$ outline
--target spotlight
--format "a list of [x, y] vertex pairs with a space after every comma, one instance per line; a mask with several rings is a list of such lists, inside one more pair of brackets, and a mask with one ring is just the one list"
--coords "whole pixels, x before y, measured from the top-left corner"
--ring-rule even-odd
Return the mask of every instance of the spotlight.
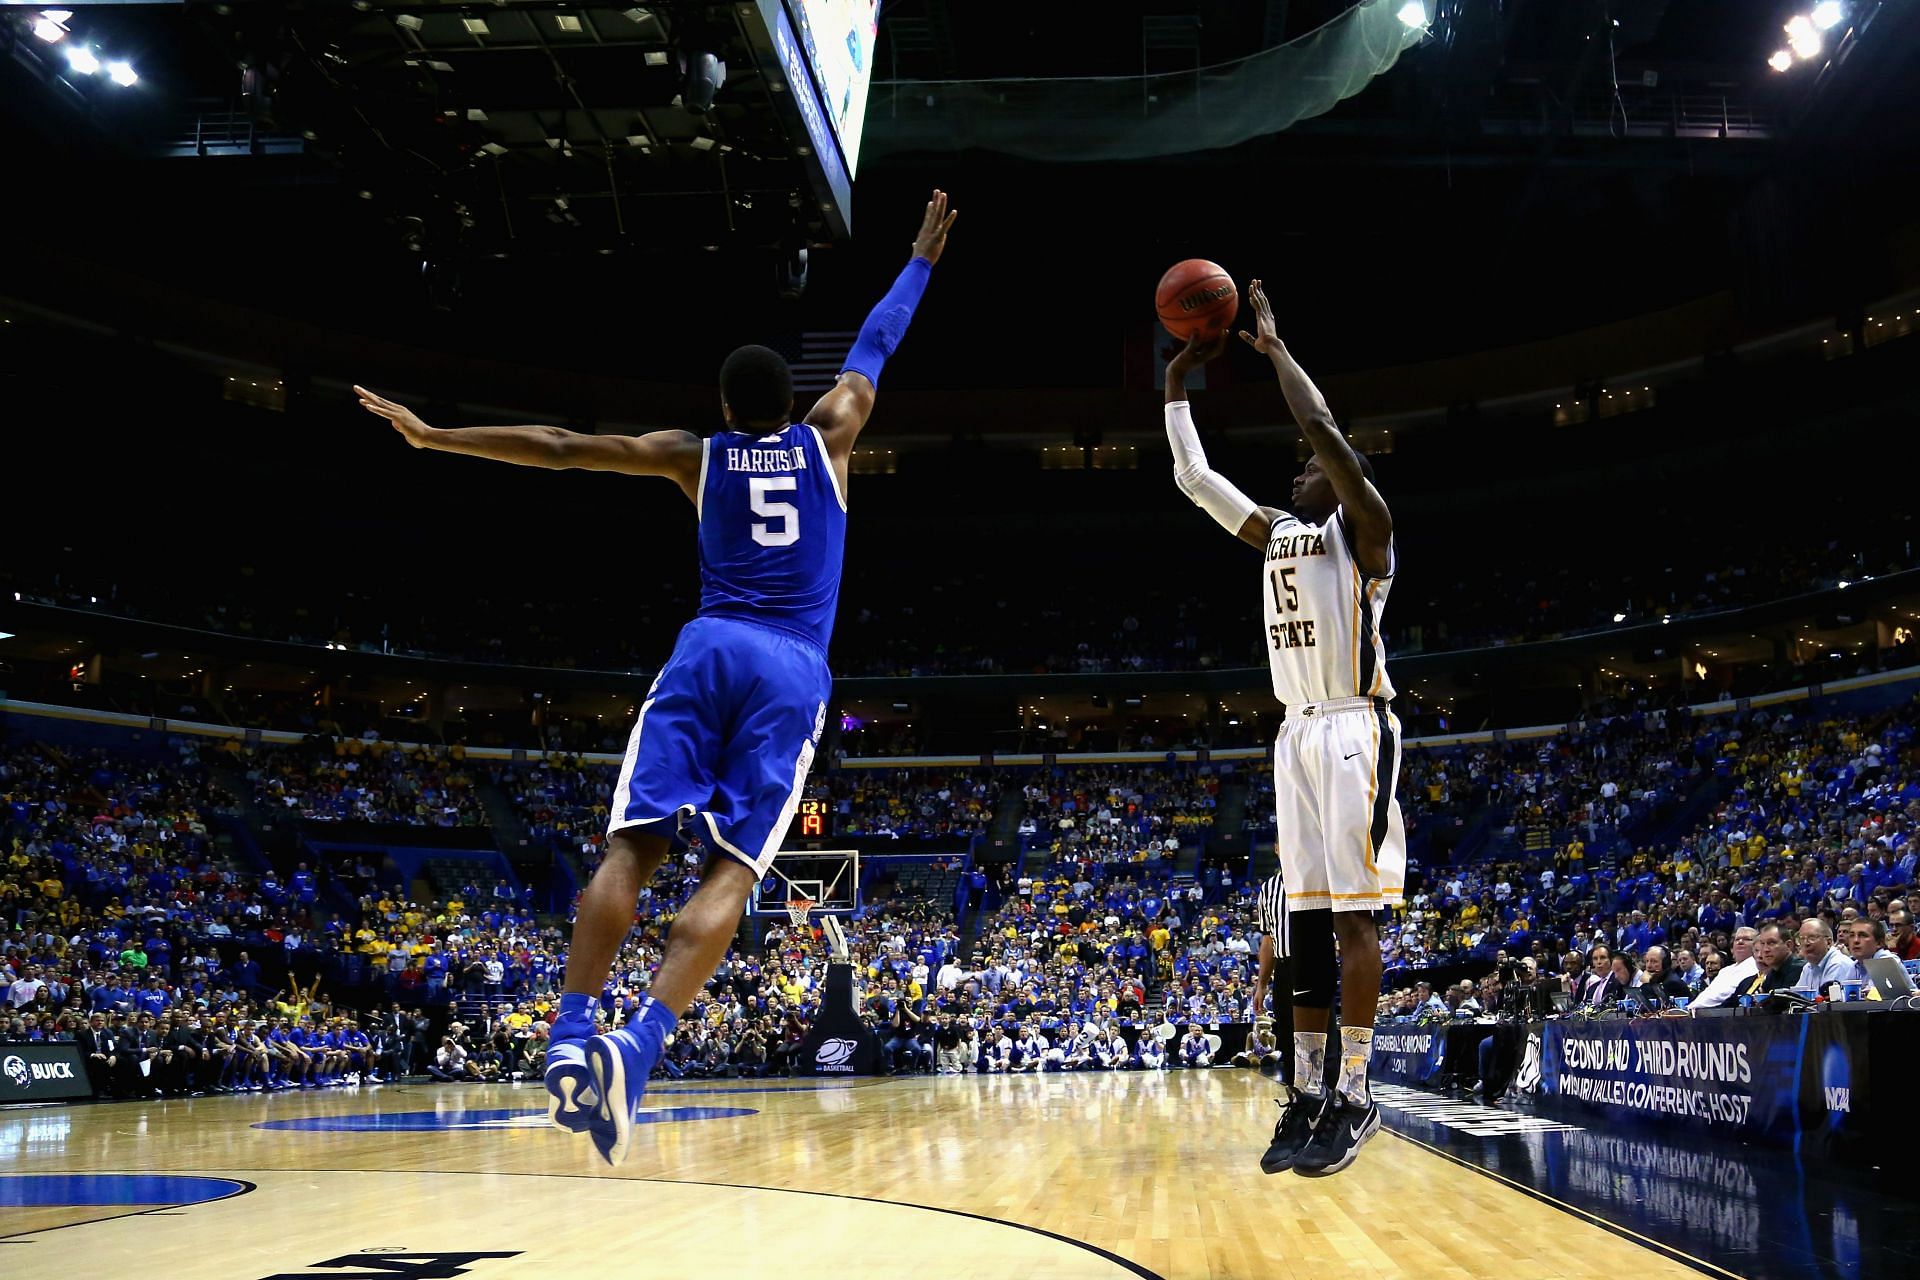
[[1811, 21], [1816, 28], [1822, 31], [1830, 30], [1841, 22], [1844, 16], [1844, 6], [1837, 0], [1824, 0], [1815, 5], [1811, 12]]
[[67, 54], [69, 64], [76, 73], [90, 75], [100, 71], [101, 65], [95, 54], [85, 46], [76, 45], [69, 48]]
[[1810, 18], [1803, 14], [1792, 18], [1784, 27], [1789, 47], [1795, 56], [1803, 60], [1816, 56], [1821, 50], [1822, 42]]
[[1615, 624], [1625, 621], [1627, 614], [1618, 612], [1613, 615], [1612, 619]]
[[139, 78], [129, 63], [125, 61], [116, 61], [107, 64], [107, 70], [112, 81], [116, 84], [123, 87], [130, 87], [137, 83]]
[[397, 25], [405, 29], [417, 32], [423, 28], [424, 22], [419, 16], [410, 14], [402, 14], [393, 19]]
[[643, 55], [643, 61], [646, 66], [655, 67], [667, 65], [669, 58], [667, 51], [663, 50], [646, 50]]
[[716, 92], [725, 83], [726, 67], [712, 52], [690, 52], [685, 59], [685, 75], [682, 93], [683, 107], [690, 115], [705, 115], [710, 111]]
[[1411, 28], [1421, 29], [1426, 27], [1428, 22], [1426, 10], [1422, 0], [1410, 0], [1398, 12], [1398, 18], [1405, 25]]
[[1789, 70], [1793, 64], [1792, 54], [1787, 50], [1783, 49], [1775, 52], [1768, 60], [1768, 64], [1774, 71], [1783, 73]]
[[33, 20], [32, 29], [34, 35], [44, 41], [50, 43], [58, 42], [68, 34], [64, 25], [71, 17], [71, 11], [59, 10], [49, 10], [43, 12]]

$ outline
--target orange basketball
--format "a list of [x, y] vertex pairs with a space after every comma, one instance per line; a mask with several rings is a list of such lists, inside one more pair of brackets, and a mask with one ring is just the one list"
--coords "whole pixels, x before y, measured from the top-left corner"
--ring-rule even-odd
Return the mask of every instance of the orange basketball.
[[1159, 319], [1171, 335], [1184, 341], [1196, 333], [1209, 337], [1229, 327], [1238, 311], [1238, 293], [1232, 278], [1215, 263], [1200, 259], [1189, 259], [1176, 264], [1163, 275], [1156, 290], [1156, 308]]

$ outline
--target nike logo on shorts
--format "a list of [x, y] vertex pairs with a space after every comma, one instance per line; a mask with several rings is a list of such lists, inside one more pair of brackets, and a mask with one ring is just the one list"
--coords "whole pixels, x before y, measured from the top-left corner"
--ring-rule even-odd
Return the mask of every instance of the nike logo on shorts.
[[1358, 752], [1355, 752], [1344, 757], [1344, 759], [1349, 761], [1362, 753]]

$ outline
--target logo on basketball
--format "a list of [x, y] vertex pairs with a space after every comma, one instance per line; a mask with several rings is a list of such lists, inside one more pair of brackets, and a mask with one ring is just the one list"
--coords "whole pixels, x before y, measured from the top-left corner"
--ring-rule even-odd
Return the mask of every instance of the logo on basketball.
[[1179, 299], [1179, 306], [1183, 312], [1189, 312], [1223, 298], [1234, 292], [1234, 286], [1230, 283], [1210, 289], [1197, 290]]
[[851, 1061], [858, 1048], [857, 1040], [842, 1038], [831, 1038], [823, 1042], [816, 1054], [816, 1066], [825, 1069], [843, 1068]]
[[15, 1087], [24, 1090], [31, 1086], [32, 1078], [25, 1060], [20, 1055], [9, 1055], [0, 1066], [0, 1070]]

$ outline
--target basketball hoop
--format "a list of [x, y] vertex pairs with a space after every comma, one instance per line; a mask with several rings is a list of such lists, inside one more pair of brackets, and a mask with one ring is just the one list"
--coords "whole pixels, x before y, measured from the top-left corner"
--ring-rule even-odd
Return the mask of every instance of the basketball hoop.
[[803, 897], [788, 899], [786, 906], [792, 924], [797, 927], [807, 926], [809, 914], [816, 905], [814, 900]]

